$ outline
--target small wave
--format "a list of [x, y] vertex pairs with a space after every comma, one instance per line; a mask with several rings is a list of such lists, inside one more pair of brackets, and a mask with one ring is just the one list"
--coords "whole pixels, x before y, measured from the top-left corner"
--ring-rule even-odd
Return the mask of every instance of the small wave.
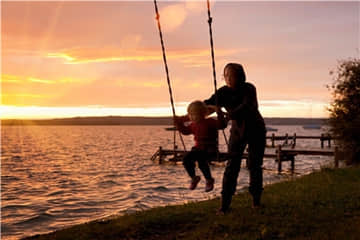
[[18, 177], [6, 175], [2, 175], [4, 176], [1, 176], [1, 180], [5, 182], [8, 181], [19, 181], [20, 179]]
[[160, 192], [168, 192], [171, 190], [164, 186], [159, 186], [157, 187], [151, 188], [154, 190]]
[[66, 192], [63, 190], [58, 190], [60, 191], [55, 191], [48, 194], [47, 195], [48, 197], [53, 196], [62, 195]]
[[14, 161], [21, 161], [22, 159], [22, 157], [18, 155], [14, 155], [16, 156], [11, 156], [11, 160]]
[[107, 174], [109, 175], [105, 175], [104, 178], [110, 178], [110, 179], [124, 176], [124, 174]]
[[138, 201], [134, 203], [136, 204], [132, 206], [126, 210], [124, 211], [127, 213], [133, 213], [137, 211], [142, 211], [147, 209], [150, 208], [149, 206], [145, 204]]
[[47, 213], [41, 213], [41, 214], [31, 217], [25, 220], [23, 220], [19, 222], [15, 223], [15, 225], [23, 225], [27, 224], [32, 225], [37, 223], [38, 224], [44, 222], [49, 221], [55, 217], [51, 214]]
[[182, 191], [186, 191], [189, 189], [183, 185], [181, 186], [179, 186], [175, 188], [174, 189], [175, 192]]
[[118, 185], [118, 183], [112, 180], [106, 180], [108, 181], [103, 181], [98, 183], [98, 186], [101, 187], [110, 187]]
[[68, 213], [71, 216], [73, 216], [73, 214], [82, 214], [93, 213], [102, 212], [103, 210], [103, 209], [95, 207], [90, 208], [78, 207], [80, 208], [66, 209], [64, 215], [65, 217]]
[[158, 203], [156, 204], [163, 203], [167, 203], [172, 201], [172, 197], [166, 196], [162, 196], [150, 194], [150, 195], [145, 196], [140, 200], [136, 201], [139, 202], [148, 204], [153, 205], [154, 202]]
[[13, 204], [12, 205], [8, 205], [4, 206], [1, 207], [2, 211], [7, 210], [14, 210], [12, 209], [16, 210], [29, 208], [33, 208], [32, 207], [31, 205]]
[[132, 192], [126, 197], [129, 199], [134, 199], [138, 198], [139, 195], [137, 193], [133, 192]]

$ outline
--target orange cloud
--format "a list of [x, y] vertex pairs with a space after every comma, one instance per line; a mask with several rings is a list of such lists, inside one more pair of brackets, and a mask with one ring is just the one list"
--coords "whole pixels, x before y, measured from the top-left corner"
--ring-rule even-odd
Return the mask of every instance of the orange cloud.
[[120, 87], [139, 87], [143, 88], [147, 87], [154, 88], [161, 88], [165, 86], [165, 84], [164, 82], [159, 80], [160, 81], [136, 81], [128, 79], [128, 80], [121, 79], [116, 81], [116, 85]]
[[202, 86], [198, 83], [193, 83], [189, 86], [192, 88], [199, 88]]
[[62, 78], [53, 80], [47, 79], [42, 79], [35, 77], [30, 76], [28, 77], [14, 75], [4, 74], [2, 75], [1, 76], [0, 81], [1, 83], [10, 84], [27, 84], [31, 83], [50, 84], [63, 84], [79, 82], [85, 83], [86, 81], [81, 80], [77, 79], [69, 78]]
[[158, 60], [162, 59], [158, 56], [140, 56], [142, 55], [135, 56], [131, 56], [115, 57], [117, 56], [111, 57], [112, 56], [101, 58], [82, 58], [73, 57], [67, 54], [61, 53], [52, 53], [48, 54], [49, 59], [50, 58], [61, 58], [65, 59], [67, 64], [74, 64], [95, 63], [105, 62], [122, 61], [145, 61]]
[[2, 94], [2, 97], [11, 98], [42, 98], [46, 97], [46, 96], [38, 94], [34, 94], [22, 93], [19, 93], [15, 94]]
[[53, 84], [56, 82], [49, 80], [40, 79], [36, 78], [30, 77], [27, 79], [29, 82], [32, 82], [46, 84]]
[[26, 106], [30, 102], [33, 104], [40, 104], [44, 102], [44, 99], [47, 99], [49, 96], [41, 94], [23, 93], [2, 93], [1, 98], [1, 100], [2, 104], [9, 105], [22, 106]]
[[187, 12], [183, 3], [180, 4], [172, 5], [160, 9], [160, 17], [162, 24], [162, 28], [163, 30], [168, 32], [173, 31], [177, 28], [182, 25], [186, 18], [187, 14]]
[[17, 76], [9, 75], [3, 74], [5, 75], [1, 75], [1, 83], [19, 83], [21, 81]]
[[103, 62], [124, 61], [146, 61], [161, 60], [162, 56], [159, 54], [155, 54], [155, 52], [140, 52], [134, 51], [132, 54], [128, 52], [118, 49], [106, 48], [108, 49], [92, 49], [83, 48], [79, 49], [64, 50], [64, 52], [54, 53], [49, 53], [46, 57], [53, 58], [57, 58], [64, 59], [66, 64], [75, 64], [96, 63]]
[[197, 13], [203, 12], [207, 11], [207, 6], [205, 1], [197, 1], [189, 0], [185, 0], [185, 6], [188, 11], [191, 11]]
[[[93, 48], [80, 48], [76, 49], [65, 50], [62, 52], [49, 53], [46, 57], [53, 58], [64, 59], [66, 64], [75, 64], [98, 63], [103, 62], [126, 61], [161, 61], [162, 57], [161, 52], [153, 50], [126, 50], [115, 48], [105, 48], [101, 49]], [[199, 62], [199, 58], [205, 57], [209, 58], [210, 53], [208, 49], [191, 49], [189, 50], [179, 50], [167, 51], [167, 58], [170, 59], [180, 60], [180, 62], [197, 65], [201, 64], [203, 66], [204, 62]], [[224, 56], [231, 55], [239, 51], [238, 49], [220, 49], [216, 51], [217, 56], [220, 57]]]
[[173, 31], [178, 28], [183, 24], [187, 17], [188, 17], [192, 14], [197, 14], [208, 11], [207, 10], [207, 6], [205, 1], [200, 1], [186, 0], [182, 2], [174, 4], [161, 8], [160, 9], [160, 13], [161, 25], [162, 29], [166, 32], [170, 32]]

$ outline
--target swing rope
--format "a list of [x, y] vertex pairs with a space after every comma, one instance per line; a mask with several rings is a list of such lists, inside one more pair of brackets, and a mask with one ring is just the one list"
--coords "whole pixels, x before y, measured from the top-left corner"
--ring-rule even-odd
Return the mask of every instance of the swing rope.
[[[215, 61], [214, 50], [213, 38], [212, 31], [212, 19], [210, 9], [210, 2], [211, 1], [207, 0], [208, 19], [209, 29], [210, 40], [211, 52], [212, 61], [213, 75], [214, 84], [215, 100], [215, 105], [218, 106], [217, 86], [216, 75]], [[226, 145], [228, 145], [228, 141], [224, 130], [222, 130], [225, 142], [226, 142]]]
[[[158, 11], [157, 1], [155, 0], [154, 1], [154, 3], [156, 15], [157, 24], [159, 32], [162, 50], [163, 58], [167, 79], [168, 88], [169, 92], [171, 105], [172, 109], [173, 117], [175, 117], [176, 116], [174, 104], [173, 95], [170, 80], [168, 67], [167, 62], [165, 49], [162, 32], [160, 22], [160, 15]], [[179, 135], [184, 149], [186, 152], [186, 148], [184, 142], [184, 141], [180, 132], [179, 131]], [[174, 131], [174, 151], [176, 148], [176, 135]]]

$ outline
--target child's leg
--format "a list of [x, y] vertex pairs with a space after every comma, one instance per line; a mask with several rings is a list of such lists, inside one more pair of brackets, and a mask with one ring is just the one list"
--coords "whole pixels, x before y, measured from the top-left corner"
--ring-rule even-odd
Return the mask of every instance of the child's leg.
[[203, 174], [204, 176], [207, 180], [211, 180], [213, 179], [211, 173], [211, 171], [209, 165], [209, 158], [212, 156], [206, 152], [202, 151], [199, 151], [198, 154], [197, 159], [199, 168]]
[[197, 186], [200, 180], [200, 177], [195, 175], [195, 162], [197, 158], [198, 155], [196, 150], [192, 149], [188, 154], [186, 154], [183, 160], [183, 164], [188, 174], [191, 178], [192, 179], [190, 184], [189, 189], [192, 190], [196, 189]]
[[212, 156], [208, 153], [204, 151], [199, 151], [198, 158], [198, 165], [203, 174], [206, 179], [205, 193], [213, 190], [214, 186], [214, 180], [211, 175], [211, 171], [209, 165], [209, 161]]
[[183, 164], [185, 169], [190, 177], [193, 178], [196, 176], [195, 173], [195, 166], [196, 156], [196, 152], [192, 150], [185, 155], [183, 159]]

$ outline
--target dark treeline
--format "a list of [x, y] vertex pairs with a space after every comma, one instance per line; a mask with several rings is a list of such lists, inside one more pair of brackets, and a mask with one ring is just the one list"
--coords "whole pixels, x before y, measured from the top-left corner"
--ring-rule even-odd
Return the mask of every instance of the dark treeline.
[[[172, 125], [172, 117], [127, 117], [109, 116], [107, 117], [82, 117], [54, 119], [40, 120], [31, 120], [9, 119], [1, 121], [1, 125]], [[326, 119], [324, 118], [265, 118], [266, 124], [269, 125], [322, 125], [326, 124]]]

